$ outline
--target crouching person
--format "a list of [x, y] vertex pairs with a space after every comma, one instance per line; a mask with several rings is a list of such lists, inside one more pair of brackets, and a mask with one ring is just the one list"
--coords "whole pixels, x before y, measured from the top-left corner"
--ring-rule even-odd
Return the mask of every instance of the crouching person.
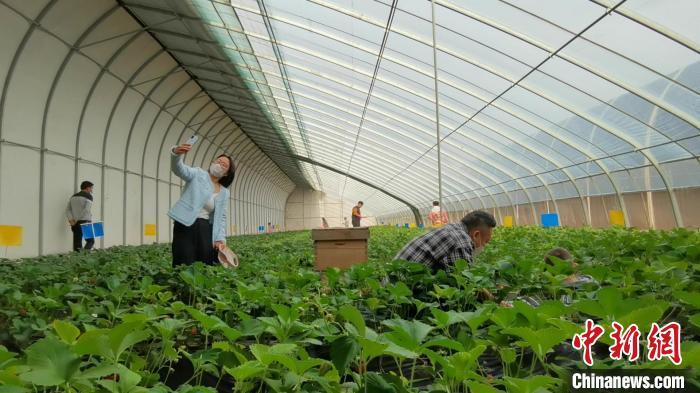
[[403, 260], [423, 264], [429, 268], [435, 273], [440, 270], [449, 270], [457, 260], [463, 260], [472, 263], [475, 256], [479, 254], [491, 239], [493, 230], [496, 226], [496, 221], [492, 215], [485, 211], [472, 211], [458, 222], [445, 225], [438, 229], [429, 232], [414, 239], [409, 243], [395, 256], [394, 260]]
[[[576, 289], [586, 284], [599, 284], [592, 276], [583, 274], [579, 270], [579, 265], [572, 256], [571, 252], [564, 248], [556, 247], [547, 252], [544, 257], [544, 263], [550, 266], [555, 266], [555, 261], [560, 261], [568, 263], [573, 272], [566, 277], [562, 282], [562, 286], [565, 287]], [[538, 307], [543, 301], [547, 300], [547, 296], [543, 293], [532, 295], [519, 296], [511, 294], [500, 304], [505, 307], [512, 307], [512, 299], [520, 300], [534, 307]], [[570, 305], [572, 301], [571, 295], [561, 295], [559, 300], [566, 305]]]

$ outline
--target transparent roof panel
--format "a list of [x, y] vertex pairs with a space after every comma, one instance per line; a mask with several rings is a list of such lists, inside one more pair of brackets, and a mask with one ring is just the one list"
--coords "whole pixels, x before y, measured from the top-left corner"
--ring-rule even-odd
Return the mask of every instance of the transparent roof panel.
[[[662, 2], [629, 0], [609, 13], [612, 1], [502, 0], [493, 1], [439, 0], [434, 5], [427, 1], [403, 1], [393, 10], [391, 0], [192, 0], [145, 7], [133, 1], [125, 4], [150, 25], [162, 44], [199, 79], [200, 85], [264, 148], [280, 157], [277, 165], [289, 165], [294, 156], [308, 183], [338, 197], [365, 200], [375, 214], [408, 211], [407, 203], [422, 209], [439, 194], [437, 145], [439, 125], [443, 198], [460, 208], [509, 205], [543, 200], [659, 188], [691, 184], [693, 177], [666, 183], [676, 162], [696, 162], [700, 151], [700, 31], [695, 20], [700, 11], [700, 2], [689, 0]], [[345, 173], [371, 184], [354, 181]]]

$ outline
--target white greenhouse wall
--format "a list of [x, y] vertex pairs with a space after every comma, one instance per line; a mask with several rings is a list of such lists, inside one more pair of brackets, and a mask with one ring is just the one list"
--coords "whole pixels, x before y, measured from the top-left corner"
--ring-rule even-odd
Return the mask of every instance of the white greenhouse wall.
[[[65, 252], [71, 249], [71, 232], [63, 214], [67, 201], [83, 179], [95, 183], [93, 216], [104, 221], [106, 235], [97, 247], [171, 241], [172, 224], [166, 213], [179, 196], [182, 182], [170, 172], [168, 148], [196, 132], [202, 138], [185, 160], [190, 165], [206, 167], [213, 158], [225, 152], [233, 156], [238, 174], [231, 188], [228, 234], [250, 233], [260, 223], [269, 221], [284, 222], [285, 203], [295, 184], [253, 143], [172, 58], [125, 10], [112, 0], [70, 1], [31, 1], [0, 2], [0, 54], [0, 225], [19, 225], [23, 227], [23, 245], [7, 250], [7, 257], [12, 258]], [[143, 236], [144, 224], [157, 224], [157, 237]]]

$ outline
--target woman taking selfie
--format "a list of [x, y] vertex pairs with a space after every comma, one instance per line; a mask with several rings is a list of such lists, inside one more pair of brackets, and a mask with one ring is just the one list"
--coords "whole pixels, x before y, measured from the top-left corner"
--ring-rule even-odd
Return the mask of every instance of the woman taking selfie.
[[185, 264], [189, 265], [197, 261], [212, 264], [217, 261], [218, 251], [225, 248], [226, 211], [230, 194], [228, 189], [234, 178], [235, 170], [231, 157], [226, 155], [220, 155], [211, 164], [208, 170], [188, 166], [184, 164], [184, 155], [191, 150], [192, 144], [182, 144], [171, 149], [172, 155], [171, 164], [173, 173], [186, 182], [180, 198], [167, 214], [174, 220], [173, 241], [172, 246], [173, 266]]

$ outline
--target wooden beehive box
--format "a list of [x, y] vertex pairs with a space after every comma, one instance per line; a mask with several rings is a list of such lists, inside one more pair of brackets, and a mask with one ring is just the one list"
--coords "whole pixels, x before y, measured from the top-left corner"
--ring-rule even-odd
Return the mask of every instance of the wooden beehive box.
[[368, 261], [368, 248], [369, 229], [365, 227], [363, 228], [346, 228], [312, 229], [312, 238], [314, 242], [315, 256], [315, 266], [316, 270], [322, 271], [329, 267], [346, 268], [356, 264]]

